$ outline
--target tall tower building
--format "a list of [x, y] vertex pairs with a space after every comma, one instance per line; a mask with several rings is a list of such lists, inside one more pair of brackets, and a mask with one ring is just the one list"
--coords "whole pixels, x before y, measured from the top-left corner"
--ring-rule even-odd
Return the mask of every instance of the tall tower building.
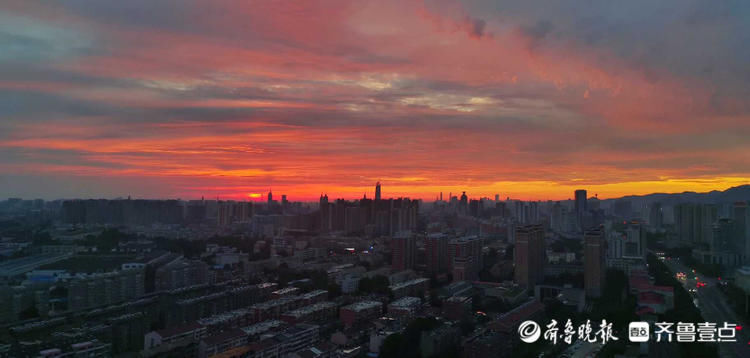
[[532, 290], [536, 284], [542, 283], [544, 277], [545, 251], [544, 230], [542, 225], [517, 226], [515, 233], [515, 251], [514, 255], [515, 273], [515, 280], [517, 284], [524, 286], [529, 290]]
[[392, 238], [391, 242], [392, 256], [392, 269], [394, 272], [406, 270], [412, 268], [414, 264], [416, 248], [414, 235], [410, 233], [405, 232], [399, 234]]
[[597, 298], [601, 297], [603, 289], [606, 269], [605, 258], [606, 244], [604, 231], [602, 227], [588, 230], [584, 233], [584, 287], [587, 297]]
[[625, 238], [623, 255], [626, 257], [639, 258], [646, 258], [646, 239], [644, 230], [641, 224], [633, 222], [629, 224], [625, 231]]
[[710, 244], [713, 240], [712, 238], [713, 234], [712, 227], [717, 218], [717, 209], [715, 205], [709, 204], [681, 203], [674, 206], [674, 219], [675, 227], [678, 236], [678, 240], [688, 244], [703, 243]]
[[747, 202], [740, 201], [733, 204], [732, 217], [734, 218], [735, 226], [735, 235], [737, 243], [737, 248], [743, 257], [743, 261], [746, 263], [750, 263], [750, 228], [748, 225], [748, 208]]
[[565, 227], [563, 220], [563, 207], [559, 201], [554, 203], [550, 211], [550, 227], [553, 231], [558, 232], [564, 231]]
[[381, 200], [381, 186], [380, 182], [378, 182], [376, 183], [375, 192], [375, 200], [377, 201]]
[[441, 233], [429, 234], [425, 239], [425, 243], [426, 261], [427, 269], [431, 274], [435, 274], [447, 271], [450, 266], [448, 250], [449, 237]]
[[468, 198], [465, 191], [464, 191], [461, 196], [460, 198], [459, 207], [459, 212], [463, 214], [466, 214], [468, 211]]
[[742, 265], [745, 242], [743, 237], [738, 235], [740, 231], [739, 224], [736, 220], [728, 218], [723, 218], [716, 221], [713, 227], [713, 244], [711, 245], [712, 253], [711, 262], [726, 267], [736, 267]]
[[273, 195], [271, 190], [270, 189], [267, 195], [267, 199], [268, 205], [271, 205], [273, 202]]
[[577, 224], [580, 230], [584, 230], [584, 226], [583, 219], [585, 214], [587, 210], [587, 191], [582, 189], [574, 191], [575, 205], [575, 212]]
[[448, 244], [448, 255], [453, 275], [453, 281], [473, 281], [478, 279], [478, 275], [482, 267], [482, 249], [483, 243], [482, 239], [476, 236], [470, 236], [450, 240]]
[[661, 203], [655, 202], [650, 205], [649, 210], [649, 225], [653, 228], [660, 229], [663, 225], [663, 211]]
[[327, 194], [325, 195], [321, 194], [319, 202], [320, 222], [320, 232], [325, 233], [329, 232], [331, 229], [331, 210], [330, 208]]
[[586, 211], [587, 209], [587, 191], [583, 189], [579, 189], [574, 192], [575, 198], [575, 211], [578, 213], [582, 213]]

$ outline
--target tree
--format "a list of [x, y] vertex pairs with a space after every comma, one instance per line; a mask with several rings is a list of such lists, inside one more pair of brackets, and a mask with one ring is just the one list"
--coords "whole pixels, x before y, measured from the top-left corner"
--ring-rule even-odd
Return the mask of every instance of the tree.
[[22, 320], [30, 319], [39, 317], [39, 313], [35, 303], [36, 302], [32, 302], [31, 306], [25, 309], [19, 313], [19, 318]]
[[476, 325], [473, 319], [469, 316], [466, 316], [468, 317], [464, 317], [459, 323], [459, 326], [463, 335], [467, 335], [473, 331], [475, 329]]
[[386, 337], [380, 349], [379, 357], [381, 358], [400, 357], [399, 353], [401, 349], [404, 344], [404, 340], [403, 336], [399, 333], [395, 333]]
[[329, 300], [335, 299], [335, 298], [340, 296], [342, 293], [341, 286], [335, 283], [330, 283], [327, 288], [329, 295]]
[[440, 326], [440, 322], [433, 318], [417, 318], [409, 324], [401, 334], [394, 334], [387, 337], [382, 346], [379, 357], [385, 358], [396, 357], [417, 358], [421, 357], [420, 350], [420, 343], [422, 332], [429, 331]]

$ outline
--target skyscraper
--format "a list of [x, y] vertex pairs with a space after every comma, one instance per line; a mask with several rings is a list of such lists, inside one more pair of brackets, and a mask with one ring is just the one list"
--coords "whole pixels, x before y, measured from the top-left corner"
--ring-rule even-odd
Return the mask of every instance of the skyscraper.
[[476, 236], [465, 237], [453, 239], [448, 243], [448, 253], [453, 275], [453, 281], [467, 280], [469, 281], [478, 279], [478, 274], [482, 267], [482, 256], [481, 252], [483, 244], [482, 239]]
[[401, 271], [413, 268], [416, 248], [414, 235], [409, 232], [401, 232], [391, 239], [392, 259], [392, 271]]
[[581, 213], [586, 211], [587, 209], [587, 191], [583, 189], [580, 189], [575, 191], [574, 196], [575, 194], [575, 210], [577, 213]]
[[381, 200], [381, 186], [380, 182], [378, 182], [376, 183], [375, 192], [375, 200], [377, 201]]
[[553, 232], [560, 232], [564, 231], [565, 226], [563, 222], [563, 207], [559, 201], [554, 203], [550, 211], [550, 227]]
[[736, 267], [742, 265], [742, 256], [744, 252], [745, 243], [743, 237], [739, 236], [738, 221], [728, 218], [723, 218], [716, 221], [713, 227], [713, 243], [711, 246], [711, 252], [710, 263], [721, 265], [725, 267]]
[[750, 243], [748, 242], [750, 239], [748, 223], [748, 217], [747, 202], [734, 202], [732, 213], [732, 217], [734, 218], [735, 226], [735, 236], [737, 243], [736, 247], [742, 255], [745, 263], [750, 262]]
[[426, 261], [427, 269], [430, 273], [435, 274], [449, 270], [450, 265], [449, 260], [448, 249], [449, 237], [441, 233], [429, 234], [425, 239], [425, 243]]
[[328, 196], [321, 194], [319, 202], [320, 224], [320, 233], [328, 233], [331, 229], [331, 212], [328, 200]]
[[584, 251], [584, 287], [587, 297], [597, 298], [601, 296], [604, 284], [606, 266], [605, 263], [605, 251], [606, 247], [605, 240], [605, 236], [602, 227], [588, 230], [584, 233], [584, 240], [585, 244]]
[[650, 205], [649, 212], [649, 225], [653, 228], [660, 229], [663, 225], [663, 212], [661, 203], [655, 202]]
[[645, 258], [646, 254], [645, 235], [642, 225], [636, 222], [632, 222], [625, 228], [623, 244], [623, 257], [632, 258]]
[[584, 224], [583, 222], [584, 216], [587, 210], [587, 191], [583, 189], [575, 190], [574, 197], [575, 195], [575, 207], [576, 223], [579, 230], [584, 230]]
[[267, 195], [267, 201], [268, 205], [271, 205], [273, 202], [273, 195], [271, 190], [270, 189]]
[[516, 283], [525, 287], [529, 290], [533, 289], [536, 284], [542, 283], [544, 276], [545, 253], [544, 230], [542, 225], [517, 226], [515, 234], [515, 251], [514, 255], [515, 271], [515, 279]]
[[717, 218], [717, 209], [715, 205], [707, 204], [681, 203], [674, 206], [674, 217], [675, 227], [679, 240], [687, 244], [705, 243], [707, 244], [711, 243], [713, 234], [712, 227]]

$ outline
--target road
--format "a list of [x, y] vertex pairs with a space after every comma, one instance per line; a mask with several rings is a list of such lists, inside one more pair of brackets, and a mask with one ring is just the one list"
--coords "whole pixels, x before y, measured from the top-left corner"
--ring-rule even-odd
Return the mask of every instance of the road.
[[[707, 277], [697, 273], [693, 273], [692, 269], [681, 263], [677, 258], [663, 261], [672, 272], [673, 275], [678, 272], [682, 272], [686, 274], [686, 280], [680, 281], [687, 291], [692, 288], [697, 290], [692, 296], [698, 299], [698, 307], [704, 319], [709, 322], [717, 323], [717, 327], [723, 325], [723, 322], [734, 323], [742, 325], [738, 315], [730, 307], [725, 296], [718, 287], [719, 283], [718, 279]], [[737, 343], [726, 342], [718, 343], [719, 349], [720, 357], [746, 357], [750, 356], [750, 340], [748, 333], [748, 329], [737, 331]], [[696, 288], [697, 281], [707, 284], [702, 287]]]

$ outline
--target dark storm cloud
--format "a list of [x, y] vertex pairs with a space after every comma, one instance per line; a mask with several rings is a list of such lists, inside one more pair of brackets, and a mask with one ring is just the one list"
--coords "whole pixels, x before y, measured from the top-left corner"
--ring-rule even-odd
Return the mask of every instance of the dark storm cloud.
[[[478, 0], [472, 2], [472, 8], [479, 12], [492, 11], [506, 19], [520, 18], [532, 24], [521, 28], [537, 45], [542, 38], [546, 46], [567, 46], [578, 43], [581, 47], [592, 46], [626, 60], [635, 68], [639, 68], [655, 81], [659, 80], [658, 72], [666, 72], [695, 79], [711, 85], [713, 89], [724, 95], [739, 94], [750, 96], [750, 2], [740, 0], [722, 1], [680, 0], [653, 1], [642, 0], [611, 2], [582, 0], [553, 2], [541, 1], [488, 1]], [[555, 41], [549, 41], [549, 36], [554, 36]]]

